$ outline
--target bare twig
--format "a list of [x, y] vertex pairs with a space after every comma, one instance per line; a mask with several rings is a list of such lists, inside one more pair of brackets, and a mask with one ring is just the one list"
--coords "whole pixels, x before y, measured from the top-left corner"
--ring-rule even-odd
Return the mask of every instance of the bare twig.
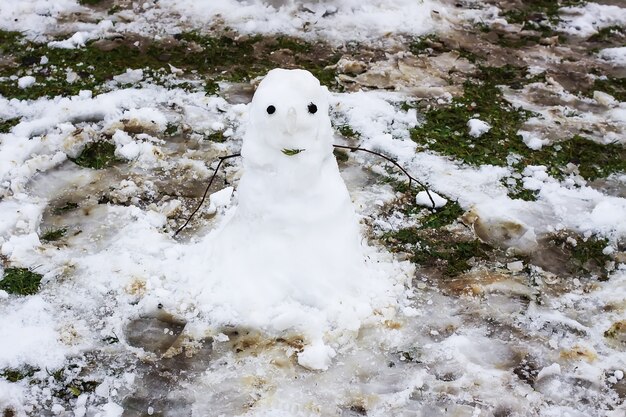
[[235, 154], [227, 155], [228, 156], [219, 157], [219, 162], [206, 188], [202, 198], [199, 204], [191, 214], [184, 224], [175, 232], [173, 236], [175, 237], [186, 227], [193, 217], [196, 214], [203, 204], [205, 200], [209, 190], [218, 172], [220, 167], [225, 160], [241, 156], [240, 152]]
[[[432, 208], [435, 209], [436, 205], [427, 187], [421, 182], [409, 174], [406, 169], [405, 169], [393, 159], [381, 153], [364, 148], [351, 146], [339, 145], [333, 145], [334, 148], [347, 149], [353, 151], [363, 151], [380, 157], [390, 162], [403, 172], [409, 178], [409, 189], [414, 182], [419, 185], [427, 194], [432, 204]], [[208, 184], [200, 202], [183, 225], [174, 233], [173, 237], [176, 237], [189, 223], [202, 206], [203, 205], [209, 190], [222, 164], [225, 160], [241, 156], [240, 152], [236, 154], [226, 155], [228, 156], [219, 157], [219, 162]]]
[[428, 189], [425, 185], [415, 178], [410, 175], [401, 165], [391, 158], [381, 153], [364, 148], [358, 147], [349, 146], [341, 145], [333, 145], [335, 148], [346, 149], [353, 151], [363, 151], [380, 157], [395, 165], [398, 168], [409, 178], [409, 189], [413, 181], [419, 185], [427, 194], [429, 199], [432, 204], [432, 208], [435, 209], [436, 205]]

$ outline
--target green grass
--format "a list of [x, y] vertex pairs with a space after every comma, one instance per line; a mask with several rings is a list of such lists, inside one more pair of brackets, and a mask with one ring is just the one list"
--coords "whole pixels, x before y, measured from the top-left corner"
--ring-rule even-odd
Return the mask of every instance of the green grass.
[[[49, 48], [45, 45], [22, 40], [21, 35], [15, 32], [0, 32], [0, 45], [18, 62], [29, 63], [18, 68], [0, 67], [0, 76], [32, 74], [42, 81], [26, 89], [19, 89], [16, 80], [7, 79], [0, 81], [0, 94], [8, 98], [33, 99], [44, 96], [75, 95], [81, 90], [92, 90], [96, 94], [106, 90], [104, 84], [115, 75], [125, 72], [127, 68], [144, 70], [144, 79], [159, 83], [165, 83], [169, 74], [169, 64], [187, 71], [193, 71], [206, 80], [206, 93], [216, 93], [218, 79], [236, 82], [246, 82], [280, 65], [270, 59], [273, 52], [288, 49], [294, 55], [298, 67], [307, 69], [319, 78], [321, 83], [330, 87], [337, 87], [334, 69], [328, 67], [336, 63], [341, 55], [328, 46], [315, 44], [288, 37], [269, 38], [260, 36], [234, 38], [227, 36], [206, 36], [193, 31], [177, 35], [178, 42], [155, 41], [144, 50], [128, 44], [121, 44], [108, 51], [99, 50], [97, 42], [90, 42], [84, 48], [72, 49]], [[78, 79], [73, 83], [66, 82], [66, 69], [71, 69], [78, 74]], [[50, 59], [46, 66], [38, 65], [42, 55]]]
[[520, 3], [520, 6], [507, 11], [503, 14], [509, 23], [514, 23], [521, 24], [529, 22], [536, 22], [547, 21], [551, 24], [556, 24], [560, 21], [559, 16], [559, 9], [562, 7], [579, 5], [585, 2], [582, 0], [527, 0]]
[[420, 220], [421, 225], [418, 227], [421, 229], [430, 229], [439, 228], [451, 224], [461, 216], [464, 212], [457, 202], [449, 201], [446, 205], [429, 214]]
[[20, 32], [10, 31], [6, 31], [0, 30], [0, 55], [8, 55], [10, 54], [20, 47], [23, 42], [23, 37]]
[[360, 133], [354, 130], [350, 125], [346, 124], [336, 127], [336, 129], [343, 137], [351, 139], [355, 139], [360, 137]]
[[56, 241], [64, 237], [67, 232], [67, 228], [62, 228], [58, 229], [52, 229], [45, 232], [41, 235], [40, 239], [43, 241], [51, 242], [52, 241]]
[[507, 195], [512, 199], [520, 199], [526, 201], [536, 201], [538, 192], [536, 191], [523, 188], [522, 181], [518, 178], [514, 178], [515, 185], [511, 185], [507, 183], [507, 178], [500, 180], [504, 186], [508, 189]]
[[222, 131], [215, 131], [206, 136], [205, 137], [205, 141], [206, 140], [217, 143], [221, 143], [225, 142], [227, 138], [224, 136], [224, 132]]
[[446, 277], [455, 277], [471, 269], [471, 260], [488, 259], [488, 253], [492, 248], [478, 240], [460, 241], [450, 232], [443, 230], [438, 230], [434, 233], [426, 233], [417, 228], [406, 228], [385, 235], [383, 239], [386, 245], [393, 251], [409, 252], [411, 256], [410, 260], [424, 268], [434, 268], [440, 271]]
[[58, 215], [74, 210], [80, 206], [77, 203], [73, 202], [65, 202], [65, 203], [52, 209], [53, 214]]
[[439, 38], [435, 33], [415, 38], [409, 43], [409, 50], [415, 55], [421, 54], [429, 49], [443, 49], [438, 45], [442, 45]]
[[306, 150], [304, 149], [282, 149], [282, 153], [288, 156], [294, 156]]
[[19, 123], [21, 119], [19, 118], [13, 118], [9, 119], [4, 119], [0, 120], [0, 133], [9, 133], [14, 126], [15, 126]]
[[626, 34], [625, 30], [623, 27], [616, 25], [600, 28], [597, 33], [589, 37], [587, 40], [591, 42], [599, 42], [606, 43], [611, 41], [614, 39], [624, 37]]
[[179, 133], [180, 129], [180, 127], [178, 124], [172, 123], [168, 123], [164, 132], [164, 135], [167, 136], [173, 136]]
[[25, 268], [5, 268], [3, 278], [0, 282], [0, 289], [12, 294], [19, 295], [31, 295], [38, 292], [42, 275], [31, 271]]
[[606, 77], [606, 79], [595, 78], [593, 86], [590, 91], [590, 95], [592, 95], [594, 90], [598, 90], [607, 93], [611, 95], [619, 101], [626, 101], [626, 78], [622, 78]]
[[[526, 69], [509, 66], [500, 68], [482, 67], [476, 81], [467, 81], [464, 86], [464, 95], [453, 100], [451, 105], [426, 111], [424, 124], [411, 130], [411, 137], [418, 145], [418, 150], [431, 150], [477, 166], [486, 164], [506, 167], [508, 154], [513, 153], [521, 155], [521, 162], [515, 166], [521, 171], [526, 165], [543, 165], [547, 167], [550, 174], [558, 178], [564, 177], [564, 167], [570, 162], [578, 165], [581, 176], [590, 180], [607, 176], [616, 172], [624, 172], [626, 168], [626, 152], [623, 146], [615, 144], [601, 145], [579, 136], [561, 142], [535, 151], [526, 146], [517, 132], [530, 114], [513, 108], [503, 97], [498, 85], [509, 85], [515, 88], [520, 88], [525, 84], [536, 79], [526, 77]], [[470, 137], [466, 122], [476, 116], [492, 125], [491, 130], [478, 138]]]
[[571, 272], [577, 275], [583, 274], [585, 275], [594, 274], [598, 276], [600, 280], [606, 280], [608, 277], [608, 272], [605, 267], [606, 263], [611, 261], [611, 257], [602, 252], [608, 245], [608, 240], [594, 236], [584, 239], [580, 236], [576, 236], [576, 244], [572, 245], [567, 239], [568, 235], [565, 234], [561, 235], [557, 234], [550, 238], [550, 243], [555, 246], [561, 248], [569, 255], [570, 261], [568, 266]]
[[109, 167], [120, 161], [115, 156], [115, 145], [106, 141], [98, 141], [96, 142], [89, 143], [77, 157], [71, 160], [78, 165], [83, 167], [95, 169], [101, 169]]
[[14, 383], [33, 376], [39, 369], [27, 366], [21, 369], [7, 368], [0, 371], [0, 376], [9, 382], [13, 382]]
[[342, 150], [338, 149], [334, 149], [333, 152], [334, 155], [338, 163], [339, 162], [346, 162], [349, 160], [349, 156], [348, 153]]

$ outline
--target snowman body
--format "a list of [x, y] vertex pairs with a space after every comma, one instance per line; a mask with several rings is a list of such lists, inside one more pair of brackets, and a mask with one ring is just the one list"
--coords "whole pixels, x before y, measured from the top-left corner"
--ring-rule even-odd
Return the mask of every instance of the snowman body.
[[211, 238], [211, 254], [209, 258], [213, 271], [243, 295], [242, 299], [251, 306], [255, 306], [255, 297], [262, 295], [266, 302], [283, 302], [286, 294], [292, 301], [313, 307], [322, 308], [334, 303], [342, 303], [346, 295], [354, 296], [360, 286], [359, 279], [365, 275], [365, 264], [358, 219], [334, 157], [332, 143], [333, 135], [328, 112], [328, 92], [309, 71], [276, 69], [269, 72], [259, 86], [250, 105], [249, 123], [242, 147], [243, 173], [238, 186], [236, 207], [224, 224]]

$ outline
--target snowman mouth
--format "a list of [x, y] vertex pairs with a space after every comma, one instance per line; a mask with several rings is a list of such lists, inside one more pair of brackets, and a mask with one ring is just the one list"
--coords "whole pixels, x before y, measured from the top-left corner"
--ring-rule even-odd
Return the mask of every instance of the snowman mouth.
[[288, 149], [284, 148], [283, 150], [282, 148], [282, 153], [288, 156], [294, 156], [306, 150], [304, 149]]

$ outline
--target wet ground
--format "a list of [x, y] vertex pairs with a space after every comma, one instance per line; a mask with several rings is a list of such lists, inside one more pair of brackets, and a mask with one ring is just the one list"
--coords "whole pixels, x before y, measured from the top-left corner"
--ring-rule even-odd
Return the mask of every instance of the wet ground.
[[[0, 398], [4, 416], [362, 416], [623, 416], [626, 391], [626, 260], [624, 236], [612, 229], [605, 233], [582, 232], [564, 221], [565, 213], [545, 210], [546, 195], [529, 185], [533, 166], [542, 166], [555, 183], [590, 187], [606, 197], [625, 198], [626, 124], [623, 114], [625, 67], [597, 57], [600, 49], [625, 45], [626, 29], [619, 26], [582, 38], [554, 30], [567, 17], [545, 2], [482, 2], [498, 7], [509, 23], [462, 14], [479, 6], [472, 2], [457, 2], [458, 15], [447, 15], [440, 31], [423, 37], [400, 36], [344, 43], [279, 36], [242, 36], [216, 21], [212, 32], [193, 31], [192, 23], [180, 33], [155, 38], [151, 30], [127, 31], [98, 39], [77, 50], [52, 50], [42, 43], [3, 32], [3, 45], [21, 44], [20, 48], [2, 48], [0, 92], [6, 98], [30, 99], [93, 90], [95, 94], [137, 87], [135, 95], [121, 98], [117, 114], [88, 114], [71, 107], [63, 121], [45, 121], [46, 111], [26, 106], [2, 116], [2, 132], [61, 141], [40, 159], [61, 149], [70, 157], [43, 168], [33, 155], [31, 171], [15, 173], [0, 202], [41, 207], [32, 227], [40, 241], [32, 253], [2, 253], [4, 272], [23, 267], [42, 275], [41, 295], [58, 314], [59, 340], [66, 358], [52, 370], [31, 362], [1, 370], [0, 375], [21, 390], [17, 400]], [[356, 332], [332, 336], [338, 354], [328, 371], [312, 371], [298, 365], [297, 356], [306, 342], [301, 334], [268, 335], [257, 329], [224, 326], [199, 333], [190, 309], [154, 302], [154, 278], [148, 270], [111, 276], [107, 267], [88, 263], [106, 258], [115, 264], [116, 251], [100, 259], [112, 247], [140, 249], [142, 243], [120, 244], [156, 212], [166, 220], [154, 227], [167, 237], [184, 223], [203, 195], [217, 157], [238, 151], [241, 140], [241, 105], [250, 101], [258, 76], [274, 66], [309, 68], [337, 97], [332, 116], [338, 143], [361, 144], [384, 132], [416, 144], [424, 165], [410, 159], [411, 168], [436, 185], [435, 171], [463, 177], [456, 169], [478, 170], [487, 165], [510, 170], [493, 181], [475, 185], [489, 197], [498, 189], [521, 207], [524, 215], [477, 209], [462, 192], [433, 186], [449, 203], [435, 212], [415, 204], [417, 190], [407, 189], [404, 178], [374, 156], [338, 152], [339, 165], [372, 246], [404, 263], [412, 278], [409, 302], [395, 314], [383, 313]], [[49, 37], [64, 40], [81, 24], [100, 21], [99, 14], [122, 20], [145, 20], [130, 1], [96, 1], [86, 12], [68, 14]], [[349, 93], [359, 91], [388, 94], [377, 98], [395, 112], [389, 121], [380, 102], [380, 129], [354, 114], [369, 109], [350, 102]], [[220, 212], [206, 207], [176, 239], [188, 243], [212, 229]], [[476, 113], [493, 125], [485, 140], [470, 138], [464, 124]], [[239, 161], [235, 159], [219, 174], [211, 192], [237, 184]], [[130, 162], [114, 152], [127, 144], [118, 129], [142, 147]], [[125, 110], [148, 105], [167, 115], [165, 124]], [[14, 88], [15, 78], [30, 74], [44, 80], [31, 90]], [[23, 296], [9, 291], [3, 314], [22, 308]], [[20, 234], [17, 226], [3, 230], [3, 243]], [[573, 212], [593, 201], [571, 197]], [[429, 166], [430, 154], [446, 165], [445, 170]], [[407, 114], [417, 114], [418, 126], [409, 126]], [[55, 68], [40, 63], [43, 55], [53, 61]], [[139, 80], [126, 68], [144, 70]]]

